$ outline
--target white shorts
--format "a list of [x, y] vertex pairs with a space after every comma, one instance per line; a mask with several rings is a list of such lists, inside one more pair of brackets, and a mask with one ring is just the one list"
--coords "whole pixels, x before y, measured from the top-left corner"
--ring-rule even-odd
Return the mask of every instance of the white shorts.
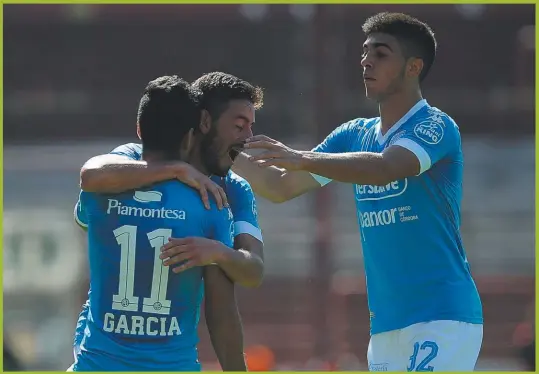
[[483, 325], [466, 323], [456, 321], [440, 320], [411, 325], [405, 328], [372, 335], [368, 347], [367, 357], [370, 371], [442, 371], [446, 372], [459, 371], [473, 371], [481, 348], [483, 336]]

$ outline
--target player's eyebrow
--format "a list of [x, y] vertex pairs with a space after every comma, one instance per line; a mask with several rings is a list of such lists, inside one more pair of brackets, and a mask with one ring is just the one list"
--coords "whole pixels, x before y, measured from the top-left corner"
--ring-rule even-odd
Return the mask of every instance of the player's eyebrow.
[[253, 121], [252, 123], [251, 121], [248, 117], [241, 114], [240, 114], [235, 117], [243, 120], [247, 122], [248, 123], [252, 124], [256, 123]]
[[[380, 47], [384, 47], [388, 49], [392, 52], [393, 52], [392, 48], [389, 45], [389, 44], [381, 42], [373, 42], [375, 43], [371, 43], [370, 42], [370, 46], [375, 49]], [[369, 44], [365, 43], [363, 46], [363, 49], [367, 49], [369, 46]]]

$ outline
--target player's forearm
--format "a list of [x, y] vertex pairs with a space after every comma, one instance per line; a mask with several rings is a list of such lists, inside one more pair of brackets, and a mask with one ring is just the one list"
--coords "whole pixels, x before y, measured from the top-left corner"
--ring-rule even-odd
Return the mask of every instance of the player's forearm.
[[258, 287], [262, 282], [264, 270], [264, 265], [262, 259], [258, 256], [244, 249], [240, 249], [234, 250], [230, 249], [226, 251], [223, 251], [223, 255], [217, 264], [226, 274], [232, 281], [244, 287], [251, 288]]
[[206, 322], [212, 344], [221, 366], [224, 371], [246, 371], [246, 367], [244, 355], [243, 334], [243, 329], [239, 312], [237, 306], [233, 283], [225, 276], [220, 268], [216, 266], [206, 266], [204, 271], [205, 281], [205, 312]]
[[241, 153], [236, 159], [233, 166], [233, 170], [248, 181], [256, 194], [275, 203], [281, 203], [290, 200], [303, 194], [316, 187], [309, 180], [312, 179], [308, 173], [300, 171], [296, 172], [291, 172], [275, 167], [261, 168], [249, 160], [249, 155], [245, 153]]
[[311, 173], [320, 175], [330, 179], [346, 183], [377, 185], [384, 185], [393, 181], [393, 176], [388, 164], [384, 159], [382, 153], [360, 152], [332, 154], [328, 153], [304, 152], [304, 163], [302, 169]]
[[[210, 339], [215, 352], [223, 371], [247, 371], [243, 349], [243, 337], [241, 323], [239, 327], [234, 324], [221, 324], [215, 327], [213, 322], [207, 316], [207, 325], [210, 332]], [[219, 313], [217, 311], [211, 313]]]
[[138, 161], [130, 159], [126, 157], [109, 157], [109, 155], [101, 155], [93, 158], [86, 163], [81, 170], [81, 189], [88, 192], [107, 193], [118, 193], [152, 184], [158, 182], [175, 178], [175, 171], [169, 165], [163, 164], [149, 164], [144, 161]]

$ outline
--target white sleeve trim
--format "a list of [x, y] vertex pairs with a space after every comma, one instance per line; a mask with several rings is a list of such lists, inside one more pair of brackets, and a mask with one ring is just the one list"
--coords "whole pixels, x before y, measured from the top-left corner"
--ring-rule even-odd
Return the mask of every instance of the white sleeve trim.
[[311, 175], [322, 187], [326, 185], [331, 182], [332, 182], [332, 179], [327, 178], [316, 174], [310, 173]]
[[432, 166], [430, 157], [425, 149], [413, 140], [405, 138], [398, 139], [393, 145], [400, 146], [412, 152], [418, 159], [420, 163], [420, 170], [419, 175], [430, 169], [431, 165]]
[[236, 236], [242, 234], [248, 234], [252, 236], [256, 239], [263, 243], [262, 233], [261, 230], [252, 224], [248, 222], [244, 221], [239, 221], [234, 223], [234, 236]]
[[78, 216], [78, 204], [75, 205], [74, 213], [74, 217], [76, 222], [81, 228], [86, 229], [88, 228], [88, 225], [81, 221]]

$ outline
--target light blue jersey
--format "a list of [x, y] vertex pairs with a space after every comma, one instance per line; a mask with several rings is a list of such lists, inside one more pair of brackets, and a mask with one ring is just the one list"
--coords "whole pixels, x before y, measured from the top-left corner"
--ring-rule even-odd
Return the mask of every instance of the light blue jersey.
[[328, 153], [361, 152], [372, 152], [379, 153], [391, 145], [401, 146], [414, 153], [420, 161], [420, 175], [392, 182], [384, 186], [354, 185], [354, 190], [364, 258], [372, 334], [401, 329], [416, 323], [437, 320], [452, 320], [478, 324], [483, 323], [481, 301], [470, 271], [459, 229], [462, 192], [463, 159], [459, 128], [449, 116], [421, 100], [383, 136], [380, 131], [380, 118], [357, 119], [344, 124], [332, 132], [314, 151]]
[[[234, 235], [248, 234], [263, 242], [261, 230], [258, 221], [256, 201], [255, 196], [250, 185], [245, 179], [231, 171], [230, 170], [226, 177], [222, 178], [216, 176], [212, 176], [212, 180], [218, 184], [225, 190], [234, 218]], [[141, 144], [133, 143], [128, 143], [117, 147], [109, 153], [125, 156], [135, 160], [141, 160], [142, 154], [142, 148]]]
[[120, 194], [101, 195], [81, 192], [75, 212], [77, 222], [87, 229], [88, 238], [91, 291], [83, 312], [84, 318], [79, 321], [75, 338], [77, 347], [73, 371], [200, 371], [197, 354], [199, 310], [203, 296], [202, 267], [195, 267], [179, 274], [172, 273], [159, 259], [160, 249], [171, 237], [180, 238], [190, 236], [209, 237], [232, 247], [233, 233], [232, 213], [229, 209], [218, 210], [214, 205], [211, 210], [205, 209], [196, 191], [177, 181], [170, 181]]
[[[215, 182], [221, 185], [224, 189], [227, 195], [234, 222], [234, 237], [244, 233], [252, 236], [262, 242], [263, 240], [262, 233], [258, 221], [257, 209], [255, 196], [250, 185], [245, 179], [230, 171], [225, 178], [211, 177]], [[88, 315], [89, 305], [89, 301], [83, 306], [77, 322], [74, 338], [74, 346], [75, 352], [79, 351], [85, 328]], [[128, 157], [134, 160], [141, 160], [142, 154], [142, 145], [134, 143], [129, 143], [117, 147], [110, 153]], [[81, 227], [85, 228], [87, 224], [84, 217], [87, 215], [81, 210], [80, 202], [75, 209], [75, 218]], [[200, 201], [200, 198], [193, 189], [193, 192]], [[91, 288], [89, 294], [89, 299], [91, 294]]]

